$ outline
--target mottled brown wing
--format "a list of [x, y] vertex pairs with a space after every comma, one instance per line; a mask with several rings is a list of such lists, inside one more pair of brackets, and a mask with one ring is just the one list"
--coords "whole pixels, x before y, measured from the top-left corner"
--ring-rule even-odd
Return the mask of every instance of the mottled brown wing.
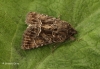
[[24, 33], [23, 38], [22, 48], [25, 49], [37, 48], [37, 47], [53, 43], [62, 42], [70, 38], [71, 36], [72, 38], [75, 33], [76, 35], [76, 30], [73, 29], [70, 24], [65, 21], [63, 21], [59, 19], [49, 16], [41, 14], [35, 13], [36, 12], [32, 12], [28, 13], [28, 14], [26, 18], [26, 23], [28, 26]]
[[26, 49], [35, 48], [33, 47], [37, 45], [36, 44], [34, 40], [34, 38], [36, 38], [38, 34], [37, 32], [39, 32], [39, 29], [38, 28], [34, 28], [34, 26], [29, 26], [25, 31], [23, 35], [23, 36], [22, 49]]

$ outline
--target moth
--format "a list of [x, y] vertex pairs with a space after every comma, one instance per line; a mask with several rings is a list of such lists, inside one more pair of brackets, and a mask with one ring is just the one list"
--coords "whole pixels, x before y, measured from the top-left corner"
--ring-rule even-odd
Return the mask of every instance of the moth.
[[78, 32], [67, 22], [54, 17], [38, 13], [34, 12], [29, 12], [26, 17], [26, 21], [25, 21], [28, 26], [24, 32], [23, 36], [22, 45], [22, 49], [26, 49], [24, 50], [29, 49], [36, 48], [49, 44], [54, 43], [65, 42], [63, 41], [67, 40], [71, 38], [74, 38], [74, 34], [75, 34]]

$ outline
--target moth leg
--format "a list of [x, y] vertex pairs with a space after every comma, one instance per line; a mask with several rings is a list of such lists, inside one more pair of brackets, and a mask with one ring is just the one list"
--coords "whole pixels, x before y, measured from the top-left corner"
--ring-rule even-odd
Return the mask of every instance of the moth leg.
[[70, 36], [70, 40], [74, 41], [75, 40], [76, 40], [74, 36]]
[[58, 15], [57, 19], [61, 20], [60, 19], [61, 15]]
[[54, 51], [58, 49], [63, 43], [53, 43], [52, 47], [51, 48], [51, 52], [54, 53]]

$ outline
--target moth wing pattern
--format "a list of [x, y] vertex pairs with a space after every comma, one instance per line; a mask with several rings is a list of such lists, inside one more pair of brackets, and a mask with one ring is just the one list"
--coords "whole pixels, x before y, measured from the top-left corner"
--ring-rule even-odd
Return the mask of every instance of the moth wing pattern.
[[41, 14], [34, 12], [29, 12], [27, 15], [26, 20], [27, 21], [25, 21], [28, 26], [24, 32], [23, 37], [22, 45], [22, 49], [26, 49], [24, 50], [28, 49], [37, 48], [41, 46], [53, 43], [63, 42], [71, 37], [73, 37], [77, 32], [70, 24], [65, 21], [55, 18], [51, 16]]

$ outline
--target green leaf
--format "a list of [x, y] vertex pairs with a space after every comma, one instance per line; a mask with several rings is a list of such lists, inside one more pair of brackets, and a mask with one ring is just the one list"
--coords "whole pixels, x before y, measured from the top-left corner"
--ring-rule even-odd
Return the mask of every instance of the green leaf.
[[[100, 24], [100, 0], [18, 0], [8, 0], [10, 1], [4, 0], [0, 0], [0, 69], [99, 69], [100, 67]], [[52, 44], [48, 45], [35, 49], [25, 51], [21, 49], [22, 35], [27, 26], [25, 23], [25, 18], [27, 13], [31, 11], [37, 12], [39, 13], [46, 14], [50, 16], [59, 17], [59, 15], [61, 19], [66, 21], [70, 23], [78, 32], [79, 33], [75, 35], [76, 40], [74, 41], [72, 41], [68, 40], [62, 43], [56, 44]], [[57, 47], [56, 49], [53, 47]]]

